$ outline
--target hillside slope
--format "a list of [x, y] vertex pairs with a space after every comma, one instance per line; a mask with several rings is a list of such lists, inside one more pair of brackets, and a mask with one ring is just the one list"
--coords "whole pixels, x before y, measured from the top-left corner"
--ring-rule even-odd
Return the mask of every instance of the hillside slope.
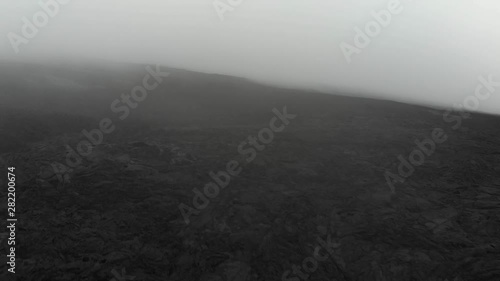
[[[0, 161], [2, 167], [16, 166], [18, 235], [17, 257], [20, 280], [109, 280], [124, 272], [138, 280], [427, 280], [498, 280], [500, 276], [500, 181], [497, 176], [500, 169], [500, 135], [497, 126], [500, 117], [474, 114], [459, 126], [444, 120], [442, 111], [413, 105], [276, 88], [237, 78], [169, 69], [170, 75], [123, 119], [109, 107], [123, 93], [129, 93], [144, 77], [144, 66], [86, 67], [21, 65], [1, 66]], [[437, 127], [448, 137], [425, 154], [424, 159], [404, 181], [394, 183], [394, 194], [386, 180], [387, 171], [397, 174], [402, 158], [407, 159], [419, 147], [416, 143], [431, 138]], [[79, 155], [79, 144], [89, 140], [82, 132], [98, 129], [103, 118], [109, 118], [116, 129], [104, 134], [99, 144], [91, 146], [91, 155]], [[235, 162], [241, 171], [228, 179], [220, 174], [228, 172]], [[8, 195], [3, 188], [0, 196], [5, 203]], [[285, 121], [281, 117], [286, 110], [290, 117]], [[216, 195], [205, 188], [218, 188]], [[8, 246], [3, 242], [0, 247], [5, 252]], [[324, 258], [314, 254], [317, 247]], [[8, 208], [3, 204], [0, 208], [5, 214]], [[251, 146], [252, 135], [258, 143]]]

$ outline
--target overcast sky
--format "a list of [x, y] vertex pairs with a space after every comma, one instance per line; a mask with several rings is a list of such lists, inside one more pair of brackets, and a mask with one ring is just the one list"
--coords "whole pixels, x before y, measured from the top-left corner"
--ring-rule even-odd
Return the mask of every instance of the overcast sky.
[[[349, 64], [340, 46], [344, 42], [354, 47], [355, 28], [365, 29], [366, 24], [373, 20], [372, 13], [387, 9], [389, 0], [244, 0], [222, 15], [215, 10], [213, 0], [67, 0], [39, 31], [25, 44], [18, 44], [19, 54], [14, 52], [11, 32], [23, 37], [23, 16], [33, 22], [33, 15], [42, 10], [38, 0], [1, 0], [0, 5], [0, 56], [10, 58], [68, 57], [76, 59], [85, 57], [134, 62], [155, 63], [205, 72], [227, 74], [294, 86], [318, 89], [337, 88], [359, 89], [367, 95], [402, 101], [429, 102], [443, 107], [461, 103], [466, 97], [474, 94], [480, 76], [493, 75], [494, 81], [500, 81], [500, 0], [400, 0], [397, 13], [393, 13], [390, 23], [381, 29], [363, 49], [351, 55]], [[500, 114], [500, 86], [488, 99], [480, 102], [479, 110]], [[220, 3], [239, 2], [236, 0], [221, 0]]]

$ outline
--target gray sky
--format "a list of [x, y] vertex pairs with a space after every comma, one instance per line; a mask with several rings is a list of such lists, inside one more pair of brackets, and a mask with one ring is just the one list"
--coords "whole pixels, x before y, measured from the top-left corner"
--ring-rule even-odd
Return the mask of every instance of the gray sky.
[[[500, 2], [496, 0], [400, 0], [401, 12], [392, 15], [391, 21], [359, 53], [351, 56], [352, 62], [348, 63], [340, 47], [342, 41], [354, 46], [355, 26], [365, 30], [365, 25], [374, 19], [371, 13], [386, 9], [390, 0], [243, 0], [220, 18], [211, 0], [64, 0], [70, 2], [60, 6], [58, 12], [25, 44], [19, 44], [19, 54], [15, 53], [8, 36], [11, 31], [22, 36], [23, 16], [33, 22], [33, 16], [42, 9], [38, 1], [1, 0], [0, 5], [0, 56], [10, 58], [71, 57], [76, 59], [86, 57], [145, 63], [162, 63], [170, 66], [206, 72], [234, 75], [270, 82], [317, 89], [338, 88], [358, 89], [368, 95], [401, 101], [432, 103], [443, 107], [460, 103], [475, 91], [479, 76], [493, 75], [493, 80], [500, 81]], [[481, 101], [478, 110], [500, 114], [500, 86], [489, 99]]]

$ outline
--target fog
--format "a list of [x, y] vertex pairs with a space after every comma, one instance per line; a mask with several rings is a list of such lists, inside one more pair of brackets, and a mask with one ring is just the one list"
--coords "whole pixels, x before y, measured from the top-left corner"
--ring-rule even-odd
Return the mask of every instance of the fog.
[[[5, 0], [0, 2], [0, 31], [3, 35], [0, 45], [2, 59], [41, 60], [69, 59], [74, 61], [94, 59], [146, 63], [161, 63], [169, 66], [210, 73], [227, 74], [290, 87], [309, 88], [326, 91], [342, 90], [372, 97], [447, 107], [462, 103], [467, 96], [473, 95], [480, 75], [500, 82], [500, 3], [496, 0], [470, 1], [452, 0], [400, 1], [397, 14], [392, 14], [391, 18], [359, 53], [350, 54], [350, 64], [341, 47], [342, 42], [355, 46], [356, 27], [364, 30], [366, 24], [374, 19], [372, 13], [387, 10], [389, 1], [344, 0], [312, 1], [284, 0], [266, 1], [262, 0], [232, 1], [231, 10], [218, 13], [212, 0], [145, 0], [141, 1], [119, 0], [66, 0], [32, 38], [14, 46], [12, 32], [22, 37], [23, 17], [31, 21], [36, 13], [42, 10], [38, 1], [25, 1]], [[500, 114], [500, 86], [487, 100], [481, 101], [477, 110]]]

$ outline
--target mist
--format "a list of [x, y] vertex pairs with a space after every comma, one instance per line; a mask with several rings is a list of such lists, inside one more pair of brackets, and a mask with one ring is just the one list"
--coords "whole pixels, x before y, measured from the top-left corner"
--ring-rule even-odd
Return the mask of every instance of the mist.
[[[449, 107], [462, 103], [465, 97], [474, 94], [480, 76], [489, 77], [494, 81], [500, 81], [500, 35], [500, 4], [494, 0], [474, 1], [399, 1], [398, 14], [392, 14], [390, 22], [363, 48], [348, 59], [340, 45], [346, 43], [355, 46], [356, 27], [364, 31], [366, 23], [374, 20], [373, 13], [388, 9], [389, 1], [299, 1], [283, 0], [270, 2], [261, 0], [243, 1], [205, 1], [122, 1], [73, 0], [59, 6], [57, 13], [26, 43], [18, 43], [18, 54], [9, 35], [14, 33], [22, 37], [23, 17], [33, 21], [33, 15], [42, 10], [39, 1], [4, 1], [0, 3], [1, 32], [4, 36], [0, 44], [1, 57], [5, 59], [23, 60], [72, 61], [105, 60], [141, 63], [159, 63], [172, 67], [210, 73], [226, 74], [293, 88], [304, 88], [330, 92], [334, 91], [384, 99], [442, 107]], [[500, 114], [500, 94], [497, 90], [488, 100], [479, 104], [478, 111]]]

